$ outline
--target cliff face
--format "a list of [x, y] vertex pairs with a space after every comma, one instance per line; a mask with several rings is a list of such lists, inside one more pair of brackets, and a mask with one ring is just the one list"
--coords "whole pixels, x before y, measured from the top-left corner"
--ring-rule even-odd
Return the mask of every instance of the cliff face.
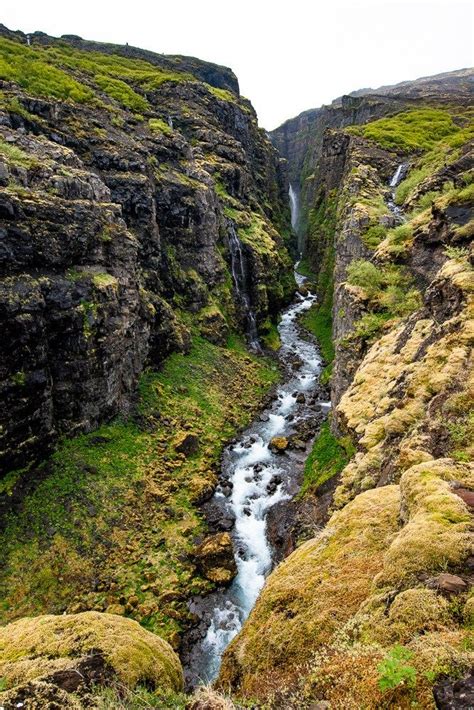
[[[315, 314], [316, 334], [325, 339], [328, 320], [332, 320], [334, 359], [330, 378], [332, 406], [329, 430], [317, 442], [306, 468], [305, 499], [300, 515], [307, 530], [314, 510], [327, 509], [328, 490], [332, 492], [327, 524], [273, 572], [243, 630], [226, 651], [220, 678], [221, 685], [273, 707], [309, 708], [321, 700], [336, 708], [436, 707], [458, 706], [471, 686], [472, 651], [470, 645], [472, 565], [472, 356], [474, 275], [472, 253], [472, 127], [463, 88], [467, 73], [461, 72], [457, 94], [450, 83], [423, 81], [419, 92], [411, 86], [410, 102], [392, 109], [390, 115], [342, 130], [327, 127], [322, 137], [316, 129], [308, 161], [317, 156], [306, 233], [306, 268], [312, 267], [320, 298]], [[389, 185], [401, 165], [395, 186]], [[310, 130], [300, 141], [311, 140]], [[371, 97], [360, 97], [361, 107]], [[437, 86], [436, 100], [430, 93]]]
[[0, 373], [2, 398], [0, 464], [4, 473], [43, 457], [60, 434], [87, 431], [120, 412], [130, 411], [139, 377], [145, 366], [157, 367], [170, 352], [189, 348], [191, 333], [196, 328], [216, 342], [224, 342], [230, 329], [246, 330], [246, 316], [232, 280], [232, 257], [229, 247], [229, 230], [236, 227], [253, 286], [248, 298], [263, 333], [291, 290], [290, 262], [281, 233], [289, 232], [278, 156], [258, 126], [252, 106], [238, 95], [238, 82], [230, 70], [190, 58], [156, 55], [133, 48], [93, 43], [71, 37], [56, 40], [40, 33], [27, 37], [1, 29], [0, 50], [2, 59], [0, 104], [1, 316], [3, 336]]
[[472, 73], [468, 69], [401, 83], [397, 85], [357, 91], [334, 100], [330, 105], [308, 110], [293, 118], [288, 120], [270, 133], [271, 140], [283, 157], [287, 160], [289, 180], [301, 195], [302, 207], [302, 220], [301, 229], [304, 234], [307, 227], [307, 212], [314, 207], [315, 191], [326, 174], [326, 169], [320, 171], [318, 166], [322, 153], [326, 129], [339, 129], [347, 126], [361, 124], [386, 116], [391, 115], [405, 108], [416, 106], [419, 102], [436, 103], [441, 100], [469, 100], [472, 84]]

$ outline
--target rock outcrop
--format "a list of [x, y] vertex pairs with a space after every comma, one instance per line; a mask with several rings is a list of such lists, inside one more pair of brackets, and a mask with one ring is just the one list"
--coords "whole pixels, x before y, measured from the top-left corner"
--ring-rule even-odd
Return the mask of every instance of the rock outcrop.
[[[408, 708], [415, 702], [424, 708], [448, 707], [469, 697], [471, 681], [472, 532], [472, 356], [474, 275], [472, 253], [471, 129], [467, 111], [466, 91], [472, 72], [464, 72], [350, 97], [286, 123], [272, 138], [288, 152], [290, 176], [302, 181], [306, 263], [314, 271], [319, 291], [316, 335], [327, 337], [322, 325], [332, 320], [335, 359], [330, 377], [332, 408], [329, 427], [313, 447], [318, 480], [307, 482], [305, 502], [296, 513], [303, 522], [322, 518], [312, 511], [330, 510], [326, 526], [290, 555], [270, 576], [247, 623], [225, 653], [219, 685], [269, 707]], [[389, 185], [401, 164], [399, 184]], [[302, 172], [303, 159], [311, 175]]]
[[91, 707], [91, 697], [87, 695], [99, 686], [113, 685], [118, 682], [130, 690], [140, 684], [152, 690], [179, 692], [183, 686], [183, 675], [179, 659], [169, 645], [159, 637], [145, 630], [132, 620], [113, 615], [94, 612], [85, 612], [80, 614], [57, 616], [42, 616], [22, 619], [0, 629], [0, 667], [3, 683], [0, 701], [5, 707], [63, 707], [80, 708]]
[[60, 435], [90, 430], [118, 413], [126, 413], [133, 405], [138, 378], [145, 366], [158, 367], [170, 352], [188, 350], [191, 327], [198, 326], [206, 337], [221, 342], [230, 328], [244, 330], [246, 317], [232, 281], [233, 264], [229, 247], [229, 229], [236, 229], [252, 286], [247, 296], [258, 326], [267, 322], [288, 298], [292, 288], [291, 264], [282, 235], [290, 232], [279, 159], [263, 131], [259, 130], [252, 106], [238, 94], [238, 83], [230, 70], [193, 59], [157, 55], [128, 47], [92, 43], [69, 36], [59, 40], [34, 32], [27, 47], [26, 35], [0, 30], [1, 73], [0, 132], [1, 297], [2, 347], [1, 390], [4, 403], [0, 432], [0, 466], [4, 474], [43, 458]]

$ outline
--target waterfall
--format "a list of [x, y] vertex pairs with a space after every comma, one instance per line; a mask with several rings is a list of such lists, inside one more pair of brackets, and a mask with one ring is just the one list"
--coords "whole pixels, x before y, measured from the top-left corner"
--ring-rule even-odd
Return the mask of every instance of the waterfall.
[[393, 188], [397, 187], [398, 185], [405, 176], [408, 167], [406, 163], [401, 163], [397, 168], [395, 172], [390, 181], [389, 186]]
[[399, 224], [403, 223], [403, 213], [400, 207], [395, 203], [395, 189], [406, 175], [408, 168], [408, 164], [402, 162], [398, 167], [390, 180], [389, 185], [391, 189], [390, 196], [387, 201], [387, 205]]
[[297, 240], [298, 250], [299, 254], [302, 254], [304, 246], [303, 237], [298, 228], [299, 222], [300, 213], [299, 204], [299, 195], [291, 183], [290, 183], [288, 192], [290, 204], [291, 220], [291, 226], [293, 230], [297, 235]]
[[261, 348], [258, 337], [256, 318], [252, 309], [249, 289], [248, 266], [242, 243], [238, 236], [233, 223], [228, 221], [228, 232], [229, 246], [231, 258], [231, 269], [235, 292], [244, 316], [247, 335], [250, 347], [255, 351], [260, 352]]
[[299, 210], [298, 199], [297, 194], [292, 185], [290, 183], [289, 188], [289, 194], [291, 217], [291, 225], [293, 230], [296, 231], [299, 215]]

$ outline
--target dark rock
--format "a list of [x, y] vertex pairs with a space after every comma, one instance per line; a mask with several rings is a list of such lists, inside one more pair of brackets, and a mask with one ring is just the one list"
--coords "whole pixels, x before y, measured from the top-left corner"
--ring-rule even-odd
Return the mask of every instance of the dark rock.
[[433, 693], [437, 709], [440, 710], [471, 710], [474, 706], [474, 674], [472, 673], [463, 678], [455, 680], [447, 678], [442, 681], [437, 683], [433, 689]]
[[196, 453], [199, 449], [199, 438], [197, 435], [190, 433], [183, 435], [175, 446], [176, 451], [182, 453], [187, 457], [192, 455]]
[[426, 582], [427, 586], [436, 590], [443, 594], [449, 595], [463, 593], [467, 588], [467, 584], [461, 577], [448, 573], [442, 573]]

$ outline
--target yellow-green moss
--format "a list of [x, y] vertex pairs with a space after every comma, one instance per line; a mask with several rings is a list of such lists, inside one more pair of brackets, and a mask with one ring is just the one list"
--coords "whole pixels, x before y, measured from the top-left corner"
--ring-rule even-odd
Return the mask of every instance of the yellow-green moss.
[[116, 672], [121, 681], [130, 688], [141, 682], [157, 688], [167, 688], [177, 691], [182, 688], [183, 680], [181, 665], [178, 658], [169, 645], [159, 637], [143, 629], [137, 622], [114, 615], [90, 611], [79, 614], [58, 616], [52, 615], [21, 619], [0, 629], [0, 674], [5, 680], [7, 686], [12, 687], [26, 681], [49, 675], [53, 671], [69, 667], [79, 658], [95, 650], [101, 651], [105, 659]]

